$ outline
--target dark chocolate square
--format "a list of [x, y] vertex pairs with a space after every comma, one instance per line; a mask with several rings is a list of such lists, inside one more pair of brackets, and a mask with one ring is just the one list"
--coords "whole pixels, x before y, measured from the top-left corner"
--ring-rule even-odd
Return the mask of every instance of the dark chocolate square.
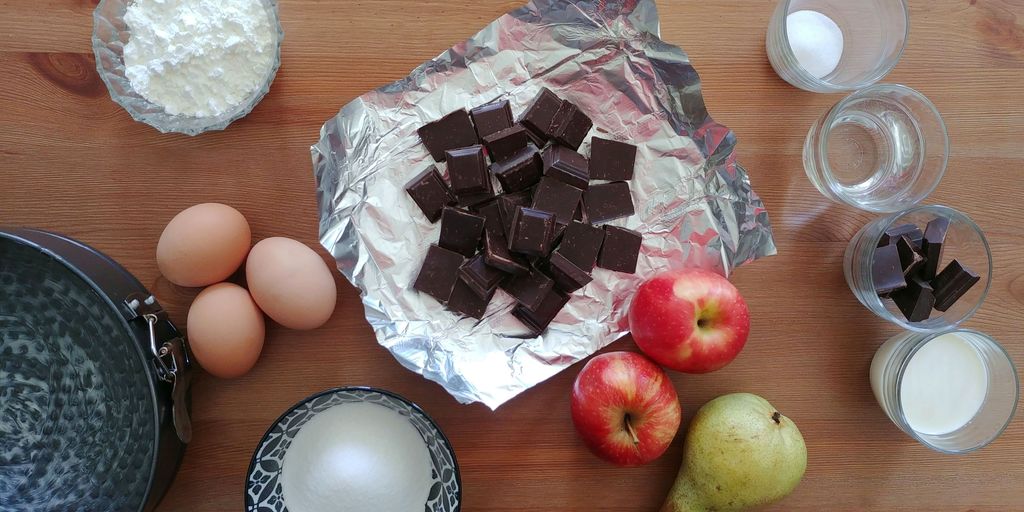
[[449, 300], [458, 277], [458, 271], [465, 262], [465, 258], [460, 254], [440, 247], [432, 244], [429, 249], [419, 274], [412, 288], [431, 296], [442, 303]]
[[476, 145], [450, 150], [445, 152], [450, 181], [454, 192], [461, 202], [464, 197], [476, 196], [489, 193], [493, 190], [482, 146]]
[[557, 315], [565, 306], [569, 300], [568, 296], [556, 290], [552, 290], [544, 299], [536, 310], [532, 311], [519, 304], [513, 309], [512, 314], [531, 330], [534, 335], [538, 335], [544, 332]]
[[474, 257], [464, 264], [459, 271], [459, 276], [478, 296], [482, 297], [489, 296], [493, 291], [508, 274], [497, 269], [489, 266], [485, 262], [485, 256], [482, 254]]
[[573, 222], [568, 225], [561, 244], [556, 251], [585, 272], [590, 272], [596, 263], [605, 239], [605, 230], [585, 223]]
[[550, 128], [554, 117], [562, 104], [562, 100], [550, 90], [546, 88], [542, 88], [533, 102], [520, 119], [520, 123], [529, 130], [541, 141], [545, 141], [553, 138], [550, 133]]
[[529, 145], [512, 156], [499, 162], [492, 164], [491, 171], [496, 177], [504, 192], [518, 192], [529, 188], [536, 184], [542, 177], [542, 164], [539, 153], [535, 147]]
[[544, 257], [549, 254], [554, 236], [556, 217], [551, 213], [523, 207], [518, 207], [513, 218], [509, 240], [509, 251], [530, 256]]
[[475, 208], [479, 206], [495, 200], [495, 195], [493, 191], [471, 194], [458, 195], [457, 206], [464, 208]]
[[436, 222], [440, 217], [445, 206], [456, 204], [456, 199], [436, 167], [432, 166], [409, 182], [406, 190], [430, 222]]
[[484, 217], [472, 214], [462, 210], [448, 207], [443, 210], [440, 233], [439, 246], [458, 253], [468, 258], [475, 254], [480, 243], [486, 221]]
[[512, 254], [508, 248], [508, 243], [505, 237], [500, 233], [495, 233], [489, 230], [485, 230], [484, 237], [484, 256], [486, 264], [507, 273], [515, 275], [521, 275], [529, 273], [529, 263], [524, 258]]
[[642, 235], [635, 231], [625, 228], [614, 226], [604, 226], [605, 238], [597, 262], [597, 266], [610, 270], [631, 274], [635, 273], [639, 254], [642, 244]]
[[903, 273], [898, 251], [896, 244], [892, 244], [876, 248], [872, 265], [872, 277], [876, 293], [880, 296], [885, 297], [896, 291], [906, 287], [906, 281]]
[[508, 159], [527, 147], [531, 141], [527, 129], [518, 124], [507, 129], [494, 133], [483, 138], [483, 142], [493, 163], [498, 162]]
[[935, 278], [941, 263], [944, 243], [950, 223], [949, 219], [944, 217], [937, 217], [928, 223], [924, 232], [921, 244], [921, 248], [925, 261], [921, 274], [922, 279], [929, 280]]
[[955, 259], [942, 270], [931, 283], [935, 291], [935, 309], [944, 312], [951, 307], [981, 280], [980, 276]]
[[626, 182], [614, 182], [606, 184], [591, 185], [583, 196], [590, 222], [597, 224], [623, 217], [634, 215], [635, 211], [630, 189]]
[[558, 224], [567, 224], [571, 222], [582, 197], [584, 191], [551, 177], [544, 177], [534, 192], [532, 209], [553, 213]]
[[908, 321], [913, 322], [920, 322], [928, 319], [930, 315], [936, 300], [931, 286], [926, 282], [915, 276], [908, 280], [905, 288], [896, 291], [891, 294], [892, 299]]
[[594, 136], [591, 141], [591, 155], [590, 178], [596, 180], [623, 181], [633, 179], [637, 149], [635, 145]]
[[554, 140], [564, 146], [577, 150], [583, 142], [593, 126], [591, 119], [575, 105], [564, 100], [553, 118], [549, 132]]
[[881, 247], [895, 243], [902, 235], [907, 235], [913, 243], [916, 248], [920, 248], [923, 236], [923, 232], [914, 224], [905, 224], [891, 227], [884, 232], [879, 241], [877, 247]]
[[548, 261], [545, 270], [555, 283], [556, 288], [561, 291], [567, 293], [572, 293], [584, 287], [592, 281], [592, 276], [588, 273], [577, 266], [558, 252], [554, 252]]
[[434, 159], [439, 162], [445, 160], [445, 151], [470, 146], [477, 144], [477, 135], [469, 114], [464, 108], [451, 113], [437, 121], [429, 123], [417, 130], [421, 139]]
[[450, 298], [447, 304], [448, 309], [465, 316], [477, 319], [481, 319], [486, 312], [489, 303], [494, 294], [494, 290], [482, 297], [476, 294], [464, 280], [458, 279], [451, 294]]
[[536, 311], [548, 294], [554, 287], [554, 281], [537, 269], [531, 269], [527, 275], [515, 276], [505, 281], [500, 287], [507, 292], [523, 306], [532, 311]]
[[590, 177], [588, 160], [574, 150], [558, 145], [551, 145], [542, 152], [543, 171], [545, 176], [554, 178], [582, 190], [586, 190], [589, 185]]
[[516, 209], [521, 206], [528, 207], [532, 204], [532, 190], [526, 190], [518, 192], [501, 195], [498, 199], [499, 210], [503, 224], [505, 237], [508, 238], [511, 232], [512, 220], [515, 214]]
[[479, 139], [482, 143], [487, 136], [512, 127], [513, 123], [513, 118], [510, 106], [507, 100], [497, 102], [485, 105], [472, 109], [471, 116]]
[[500, 213], [500, 208], [498, 202], [498, 198], [494, 200], [480, 205], [474, 208], [475, 213], [485, 218], [485, 230], [491, 230], [504, 235], [504, 229]]

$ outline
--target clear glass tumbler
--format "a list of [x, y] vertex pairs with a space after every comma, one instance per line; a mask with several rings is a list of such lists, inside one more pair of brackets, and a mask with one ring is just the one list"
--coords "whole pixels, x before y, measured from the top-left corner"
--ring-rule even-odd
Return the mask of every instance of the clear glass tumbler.
[[948, 160], [949, 142], [946, 127], [937, 109], [924, 95], [908, 87], [892, 84], [878, 84], [856, 92], [841, 101], [815, 122], [808, 133], [803, 151], [804, 169], [811, 182], [826, 198], [869, 211], [888, 213], [905, 209], [920, 203], [937, 187], [945, 172]]
[[954, 330], [949, 332], [927, 334], [906, 332], [892, 338], [879, 348], [872, 361], [870, 375], [872, 388], [879, 404], [893, 422], [908, 435], [928, 447], [943, 453], [960, 454], [980, 449], [998, 438], [1013, 418], [1019, 397], [1019, 378], [1012, 360], [1000, 344], [985, 334], [970, 330]]
[[903, 52], [909, 33], [909, 13], [906, 0], [781, 0], [771, 18], [766, 39], [766, 49], [771, 64], [779, 76], [796, 87], [813, 92], [828, 93], [856, 90], [877, 82], [883, 78], [895, 67]]
[[[864, 226], [851, 240], [846, 250], [844, 260], [844, 273], [848, 286], [862, 304], [879, 317], [910, 330], [920, 332], [937, 332], [952, 329], [968, 319], [980, 308], [986, 297], [991, 283], [992, 258], [988, 242], [983, 232], [969, 217], [954, 209], [943, 206], [934, 205], [918, 207], [875, 220]], [[949, 224], [938, 267], [939, 272], [954, 259], [980, 276], [981, 280], [968, 290], [954, 305], [944, 312], [933, 310], [929, 319], [918, 322], [909, 322], [891, 299], [879, 297], [873, 278], [873, 264], [877, 247], [883, 234], [891, 228], [908, 224], [914, 224], [924, 231], [929, 222], [940, 217], [948, 218]]]

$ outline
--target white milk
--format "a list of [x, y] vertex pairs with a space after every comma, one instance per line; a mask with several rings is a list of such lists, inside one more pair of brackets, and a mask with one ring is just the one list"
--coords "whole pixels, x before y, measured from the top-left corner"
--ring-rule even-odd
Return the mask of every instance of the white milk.
[[[985, 399], [988, 386], [988, 377], [985, 365], [976, 349], [954, 332], [936, 337], [917, 351], [907, 365], [899, 392], [905, 420], [914, 431], [928, 435], [940, 435], [955, 431], [967, 424], [979, 411]], [[882, 369], [899, 344], [894, 339], [881, 347], [876, 355], [871, 368], [871, 381], [877, 397], [881, 390]]]
[[816, 11], [802, 10], [787, 15], [786, 24], [787, 37], [792, 51], [801, 67], [816, 78], [822, 78], [833, 72], [839, 64], [844, 49], [844, 38], [842, 30], [830, 17]]
[[283, 461], [281, 480], [284, 502], [290, 512], [403, 512], [424, 510], [431, 484], [431, 466], [429, 453], [421, 436], [405, 417], [386, 407], [370, 403], [348, 403], [338, 405], [319, 413], [302, 427], [288, 448]]

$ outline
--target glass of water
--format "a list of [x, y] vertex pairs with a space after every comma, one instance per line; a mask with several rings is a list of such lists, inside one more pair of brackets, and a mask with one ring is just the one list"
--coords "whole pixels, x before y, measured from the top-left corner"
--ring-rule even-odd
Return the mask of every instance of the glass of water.
[[806, 139], [803, 154], [805, 171], [814, 186], [827, 198], [869, 211], [887, 213], [899, 211], [917, 205], [936, 188], [944, 174], [947, 165], [949, 142], [946, 127], [936, 107], [921, 93], [902, 85], [879, 84], [855, 92], [835, 105], [813, 125]]
[[828, 93], [856, 90], [878, 82], [894, 68], [902, 55], [909, 35], [909, 12], [906, 0], [781, 0], [770, 20], [766, 38], [766, 51], [773, 68], [780, 77], [796, 87], [813, 92]]

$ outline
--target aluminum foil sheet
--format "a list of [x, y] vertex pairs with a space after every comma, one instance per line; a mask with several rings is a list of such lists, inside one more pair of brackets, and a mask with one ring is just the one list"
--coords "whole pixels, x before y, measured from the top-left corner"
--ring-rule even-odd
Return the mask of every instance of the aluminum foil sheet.
[[[311, 148], [319, 202], [321, 243], [336, 258], [339, 269], [361, 291], [367, 317], [379, 341], [404, 366], [438, 383], [462, 403], [482, 402], [492, 409], [627, 334], [626, 308], [630, 296], [643, 279], [665, 269], [698, 266], [729, 273], [734, 267], [776, 252], [766, 208], [750, 186], [746, 171], [736, 162], [734, 133], [710, 118], [702, 100], [700, 80], [684, 51], [660, 40], [656, 6], [652, 0], [535, 1], [498, 19], [471, 38], [415, 69], [408, 77], [353, 100], [323, 126], [320, 141]], [[482, 321], [461, 318], [412, 288], [428, 247], [438, 239], [439, 224], [430, 224], [404, 190], [407, 182], [434, 162], [416, 134], [417, 128], [460, 108], [470, 108], [499, 99], [508, 99], [518, 117], [544, 85], [592, 116], [597, 134], [639, 145], [637, 168], [631, 187], [638, 215], [613, 222], [644, 233], [644, 243], [636, 276], [595, 269], [594, 282], [578, 292], [542, 336], [534, 337], [509, 313], [514, 301], [499, 290]], [[589, 137], [579, 151], [589, 155]]]

